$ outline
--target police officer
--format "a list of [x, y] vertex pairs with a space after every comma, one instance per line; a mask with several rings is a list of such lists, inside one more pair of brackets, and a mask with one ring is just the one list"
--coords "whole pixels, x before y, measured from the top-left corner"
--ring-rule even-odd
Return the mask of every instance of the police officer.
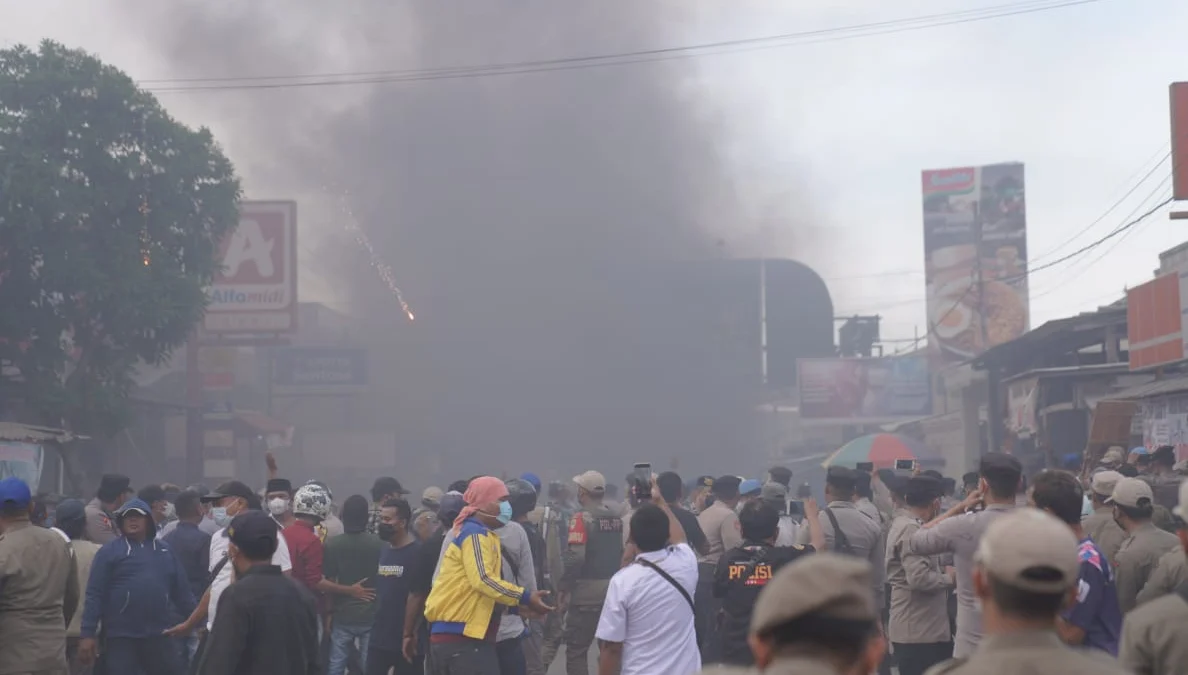
[[1091, 497], [1093, 512], [1082, 520], [1082, 526], [1086, 534], [1101, 550], [1105, 554], [1111, 565], [1115, 562], [1117, 553], [1127, 536], [1125, 532], [1114, 519], [1112, 507], [1109, 503], [1109, 499], [1122, 475], [1116, 471], [1106, 470], [1093, 475], [1091, 485]]
[[[1188, 583], [1188, 561], [1181, 547], [1177, 547], [1160, 557], [1155, 568], [1147, 582], [1137, 596], [1137, 605], [1140, 606], [1150, 601], [1175, 592], [1181, 586]], [[1176, 517], [1177, 527], [1184, 527], [1180, 519]]]
[[[880, 524], [860, 511], [854, 502], [858, 478], [856, 471], [843, 467], [830, 467], [827, 472], [825, 493], [828, 505], [822, 514], [821, 524], [825, 539], [826, 550], [862, 558], [871, 563], [876, 604], [882, 608], [884, 601], [885, 556], [885, 538]], [[808, 529], [802, 529], [797, 543], [804, 545], [810, 543]]]
[[[1188, 660], [1188, 595], [1181, 589], [1174, 594], [1165, 596], [1144, 604], [1126, 616], [1123, 626], [1119, 658], [1121, 664], [1135, 673], [1143, 675], [1169, 675], [1183, 672]], [[1177, 552], [1182, 559], [1188, 547], [1188, 526], [1185, 522], [1185, 517], [1188, 513], [1188, 481], [1184, 481], [1179, 487], [1179, 504], [1174, 510], [1177, 520], [1181, 545]]]
[[[801, 558], [782, 568], [765, 587], [755, 606], [748, 638], [757, 667], [765, 675], [866, 675], [876, 670], [884, 657], [885, 643], [878, 628], [878, 615], [872, 594], [873, 582], [872, 569], [868, 562], [853, 557], [821, 552]], [[703, 670], [706, 675], [742, 675], [753, 671], [729, 668]]]
[[578, 491], [580, 508], [569, 520], [566, 552], [563, 556], [564, 573], [560, 583], [561, 591], [569, 596], [569, 606], [565, 621], [564, 634], [568, 675], [588, 675], [587, 653], [593, 640], [611, 577], [620, 569], [623, 552], [623, 523], [620, 515], [603, 504], [606, 482], [602, 474], [595, 471], [589, 471], [573, 478]]
[[1122, 545], [1116, 557], [1117, 587], [1120, 607], [1124, 615], [1137, 606], [1137, 598], [1153, 572], [1161, 556], [1179, 546], [1177, 537], [1156, 527], [1152, 522], [1154, 510], [1154, 499], [1151, 487], [1139, 478], [1122, 478], [1116, 485], [1110, 501], [1114, 508], [1114, 517], [1129, 536]]
[[995, 519], [983, 533], [974, 558], [973, 583], [976, 596], [983, 606], [983, 638], [970, 655], [941, 664], [928, 671], [928, 675], [1002, 675], [1010, 673], [1075, 673], [1079, 675], [1120, 675], [1126, 672], [1107, 656], [1072, 648], [1063, 643], [1056, 631], [1056, 619], [1061, 609], [1076, 592], [1080, 566], [1077, 540], [1068, 526], [1045, 512], [1029, 508], [1022, 508]]

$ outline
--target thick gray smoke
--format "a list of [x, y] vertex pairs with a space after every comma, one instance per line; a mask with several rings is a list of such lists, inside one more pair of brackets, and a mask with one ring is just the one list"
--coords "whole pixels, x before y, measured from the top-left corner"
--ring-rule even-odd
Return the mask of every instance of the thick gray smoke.
[[[366, 327], [376, 394], [368, 425], [399, 429], [401, 457], [423, 475], [426, 455], [440, 456], [440, 479], [483, 472], [602, 470], [617, 479], [638, 459], [666, 468], [676, 457], [684, 474], [750, 468], [752, 388], [725, 356], [717, 309], [687, 279], [688, 262], [723, 257], [720, 233], [738, 225], [734, 191], [720, 151], [724, 134], [690, 78], [693, 61], [665, 62], [542, 73], [388, 84], [161, 95], [165, 105], [187, 107], [212, 126], [245, 176], [249, 197], [316, 196], [327, 183], [347, 192], [354, 215], [392, 267], [418, 318], [410, 324], [346, 231], [336, 228], [317, 252], [322, 274]], [[690, 3], [650, 1], [387, 2], [305, 3], [258, 1], [141, 7], [130, 29], [163, 59], [154, 72], [177, 77], [420, 69], [603, 53], [680, 44]], [[303, 228], [317, 225], [304, 209]]]

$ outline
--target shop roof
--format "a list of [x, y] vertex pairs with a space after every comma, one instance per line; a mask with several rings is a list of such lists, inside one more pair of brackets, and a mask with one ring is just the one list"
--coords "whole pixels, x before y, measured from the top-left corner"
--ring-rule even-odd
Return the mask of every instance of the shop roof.
[[1132, 387], [1108, 396], [1108, 400], [1137, 400], [1188, 392], [1188, 375], [1180, 375]]

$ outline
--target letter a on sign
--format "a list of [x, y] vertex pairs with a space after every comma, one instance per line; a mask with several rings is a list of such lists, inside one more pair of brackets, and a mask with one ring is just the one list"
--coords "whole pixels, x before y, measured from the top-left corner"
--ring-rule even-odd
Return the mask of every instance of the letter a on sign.
[[242, 265], [249, 262], [254, 264], [260, 277], [264, 279], [271, 279], [275, 273], [272, 256], [272, 249], [276, 242], [265, 238], [258, 221], [252, 218], [243, 218], [232, 236], [223, 261], [225, 268], [223, 273], [226, 279], [236, 279]]

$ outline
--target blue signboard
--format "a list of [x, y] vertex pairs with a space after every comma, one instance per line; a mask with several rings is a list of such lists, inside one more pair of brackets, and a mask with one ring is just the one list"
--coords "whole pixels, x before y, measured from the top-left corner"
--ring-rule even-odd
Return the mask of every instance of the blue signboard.
[[366, 353], [364, 349], [344, 348], [322, 348], [293, 347], [274, 350], [272, 374], [273, 393], [281, 395], [327, 395], [364, 393], [368, 390]]

